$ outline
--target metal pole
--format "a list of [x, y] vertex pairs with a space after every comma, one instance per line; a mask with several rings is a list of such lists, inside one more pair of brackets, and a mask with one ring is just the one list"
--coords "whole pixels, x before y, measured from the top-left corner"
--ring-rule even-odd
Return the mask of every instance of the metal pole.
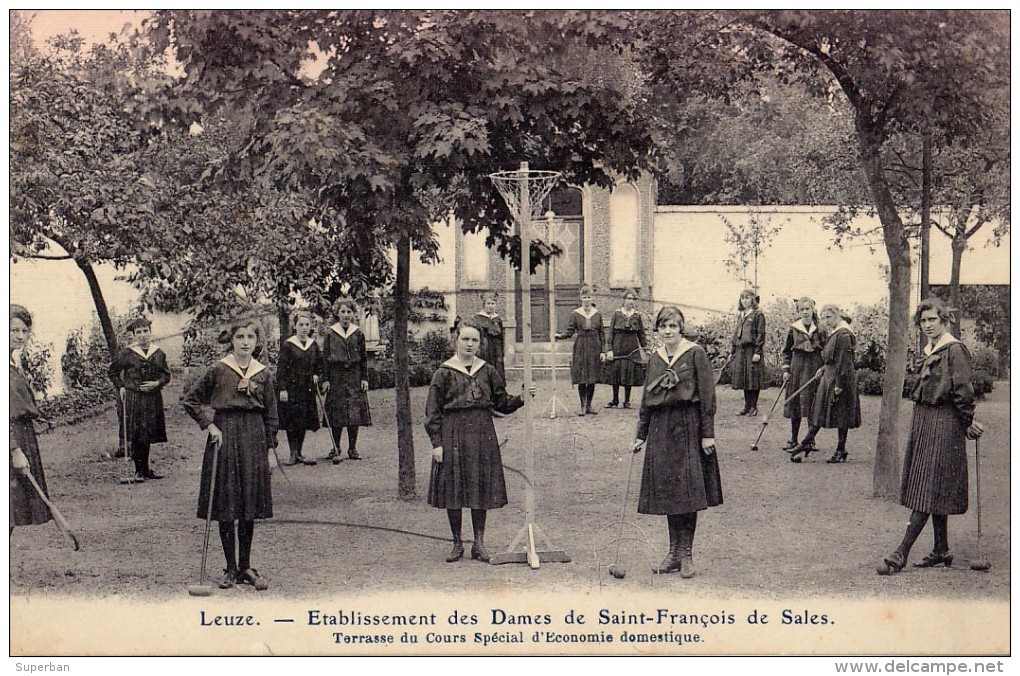
[[[531, 207], [527, 179], [518, 182], [519, 189], [521, 254], [520, 258], [522, 302], [522, 324], [524, 359], [524, 387], [527, 392], [533, 385], [532, 368], [531, 275], [530, 256], [531, 238]], [[526, 522], [529, 527], [534, 523], [535, 505], [535, 497], [532, 483], [536, 478], [533, 445], [533, 403], [530, 396], [524, 393], [524, 436], [526, 484]], [[527, 177], [529, 166], [527, 162], [521, 162], [519, 170], [523, 177]], [[529, 556], [535, 551], [531, 548]]]
[[[555, 287], [556, 281], [554, 263], [555, 257], [549, 256], [546, 267], [549, 309], [550, 370], [551, 380], [552, 400], [550, 418], [556, 419], [557, 393], [557, 361], [556, 338], [557, 329], [556, 322], [556, 298]], [[545, 237], [547, 244], [551, 244], [554, 213], [550, 210], [546, 215]]]

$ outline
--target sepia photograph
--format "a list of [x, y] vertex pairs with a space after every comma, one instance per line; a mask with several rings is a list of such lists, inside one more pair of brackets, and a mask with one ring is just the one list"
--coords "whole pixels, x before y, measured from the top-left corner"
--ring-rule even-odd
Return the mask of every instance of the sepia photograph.
[[[1011, 655], [1010, 11], [1006, 10], [9, 9], [9, 669], [65, 672], [85, 657], [695, 657], [698, 670], [781, 661], [784, 672], [1003, 672]], [[104, 674], [144, 665], [106, 658]]]

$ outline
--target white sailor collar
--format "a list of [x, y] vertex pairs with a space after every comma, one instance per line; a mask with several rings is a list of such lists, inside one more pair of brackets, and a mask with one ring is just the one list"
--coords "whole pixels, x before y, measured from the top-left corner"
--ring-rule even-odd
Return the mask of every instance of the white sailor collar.
[[924, 351], [926, 356], [929, 356], [935, 352], [947, 346], [960, 341], [948, 331], [945, 331], [935, 344], [929, 343], [925, 346]]
[[637, 308], [631, 309], [627, 309], [622, 307], [617, 310], [623, 315], [628, 318], [637, 312]]
[[489, 314], [484, 311], [479, 311], [475, 313], [477, 315], [485, 317], [489, 319], [494, 319], [500, 316], [499, 315], [498, 313]]
[[243, 379], [252, 377], [266, 368], [265, 366], [253, 357], [248, 366], [247, 370], [241, 368], [232, 353], [218, 360], [236, 373]]
[[359, 330], [359, 327], [353, 323], [349, 325], [346, 331], [345, 331], [339, 322], [330, 326], [330, 329], [338, 335], [346, 339]]
[[21, 370], [23, 349], [12, 349], [9, 353], [9, 366]]
[[575, 308], [574, 312], [588, 319], [590, 319], [598, 312], [597, 308], [593, 306], [590, 313], [586, 312], [583, 307]]
[[128, 346], [128, 350], [129, 349], [137, 354], [143, 358], [143, 359], [148, 360], [159, 348], [151, 342], [147, 351], [143, 351], [138, 345], [134, 344]]
[[791, 324], [791, 327], [797, 330], [810, 336], [813, 333], [817, 332], [817, 324], [813, 323], [810, 328], [806, 327], [800, 318]]
[[672, 367], [680, 357], [694, 347], [697, 344], [682, 337], [676, 348], [676, 350], [671, 358], [668, 357], [665, 346], [661, 346], [656, 350], [656, 354], [670, 367]]
[[849, 323], [841, 319], [839, 324], [833, 329], [832, 333], [833, 335], [840, 330], [844, 330], [856, 337], [856, 335], [849, 325]]
[[476, 356], [469, 369], [458, 357], [454, 356], [441, 364], [444, 366], [465, 374], [469, 376], [473, 376], [484, 366], [486, 362], [480, 358]]
[[309, 336], [306, 344], [302, 344], [295, 334], [288, 338], [286, 342], [294, 345], [303, 351], [307, 351], [315, 341], [313, 337]]

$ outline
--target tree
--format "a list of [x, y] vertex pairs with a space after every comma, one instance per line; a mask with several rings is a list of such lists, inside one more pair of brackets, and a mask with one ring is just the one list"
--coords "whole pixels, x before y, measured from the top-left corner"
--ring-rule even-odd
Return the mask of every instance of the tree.
[[[291, 11], [265, 12], [157, 12], [146, 35], [155, 53], [171, 50], [184, 73], [162, 100], [163, 118], [187, 125], [226, 109], [258, 111], [249, 141], [235, 157], [237, 165], [264, 183], [306, 193], [318, 209], [338, 214], [337, 222], [357, 237], [356, 250], [372, 256], [389, 247], [396, 247], [394, 344], [399, 456], [398, 494], [405, 499], [415, 495], [415, 476], [407, 369], [407, 324], [411, 251], [429, 261], [437, 248], [430, 224], [452, 212], [472, 232], [487, 227], [490, 244], [517, 262], [522, 257], [505, 208], [486, 177], [494, 170], [512, 168], [525, 158], [536, 168], [556, 168], [571, 182], [610, 184], [612, 172], [630, 175], [650, 160], [650, 136], [643, 109], [633, 91], [621, 92], [612, 78], [599, 78], [583, 68], [585, 54], [597, 53], [598, 44], [618, 44], [626, 23], [620, 16], [593, 12], [422, 11]], [[533, 247], [529, 262], [539, 264]]]
[[[724, 216], [719, 215], [727, 230], [725, 240], [733, 249], [725, 261], [726, 266], [748, 287], [758, 290], [758, 274], [759, 260], [781, 229], [781, 226], [773, 225], [770, 215], [764, 215], [758, 210], [752, 210], [746, 223], [735, 224]], [[753, 266], [753, 277], [748, 276], [748, 266]]]
[[75, 32], [53, 39], [45, 54], [32, 44], [26, 19], [12, 11], [12, 30], [16, 45], [12, 50], [10, 110], [10, 230], [12, 263], [22, 258], [45, 260], [73, 260], [86, 278], [111, 358], [117, 349], [117, 337], [94, 268], [99, 262], [122, 266], [132, 262], [144, 239], [144, 232], [151, 214], [147, 187], [138, 181], [137, 153], [145, 140], [123, 108], [133, 89], [127, 81], [140, 73], [127, 51], [117, 44], [94, 46], [88, 50]]
[[[1009, 85], [1009, 21], [1006, 12], [930, 11], [889, 12], [792, 10], [719, 12], [707, 17], [675, 12], [673, 19], [648, 22], [649, 44], [647, 60], [662, 81], [692, 80], [708, 92], [727, 97], [735, 85], [757, 71], [773, 72], [783, 82], [801, 82], [826, 102], [837, 92], [845, 98], [852, 116], [854, 137], [870, 199], [881, 223], [885, 249], [889, 260], [889, 314], [888, 359], [876, 449], [874, 494], [888, 498], [898, 494], [898, 414], [907, 350], [910, 273], [909, 233], [901, 217], [883, 154], [893, 136], [928, 131], [956, 140], [986, 128], [995, 109], [994, 93]], [[696, 52], [706, 56], [701, 71], [692, 62], [685, 41], [670, 46], [667, 26], [677, 22], [698, 23], [710, 37], [699, 41]], [[718, 64], [721, 72], [704, 74]]]

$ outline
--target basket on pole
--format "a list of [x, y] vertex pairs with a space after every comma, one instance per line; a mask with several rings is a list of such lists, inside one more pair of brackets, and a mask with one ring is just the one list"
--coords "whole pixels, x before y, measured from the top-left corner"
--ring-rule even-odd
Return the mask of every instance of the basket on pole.
[[[521, 241], [520, 272], [522, 300], [521, 304], [524, 365], [524, 385], [527, 390], [532, 386], [531, 313], [531, 259], [532, 223], [539, 218], [543, 201], [561, 177], [557, 171], [530, 170], [527, 162], [522, 162], [517, 171], [506, 171], [490, 174], [490, 178], [504, 199], [517, 226]], [[505, 552], [496, 553], [489, 561], [493, 564], [527, 562], [531, 568], [537, 569], [541, 561], [554, 562], [569, 562], [570, 558], [564, 551], [555, 549], [535, 522], [535, 497], [533, 487], [535, 468], [532, 434], [533, 424], [533, 402], [525, 396], [524, 414], [525, 418], [525, 502], [526, 522]], [[546, 548], [540, 552], [536, 542], [541, 542]]]

